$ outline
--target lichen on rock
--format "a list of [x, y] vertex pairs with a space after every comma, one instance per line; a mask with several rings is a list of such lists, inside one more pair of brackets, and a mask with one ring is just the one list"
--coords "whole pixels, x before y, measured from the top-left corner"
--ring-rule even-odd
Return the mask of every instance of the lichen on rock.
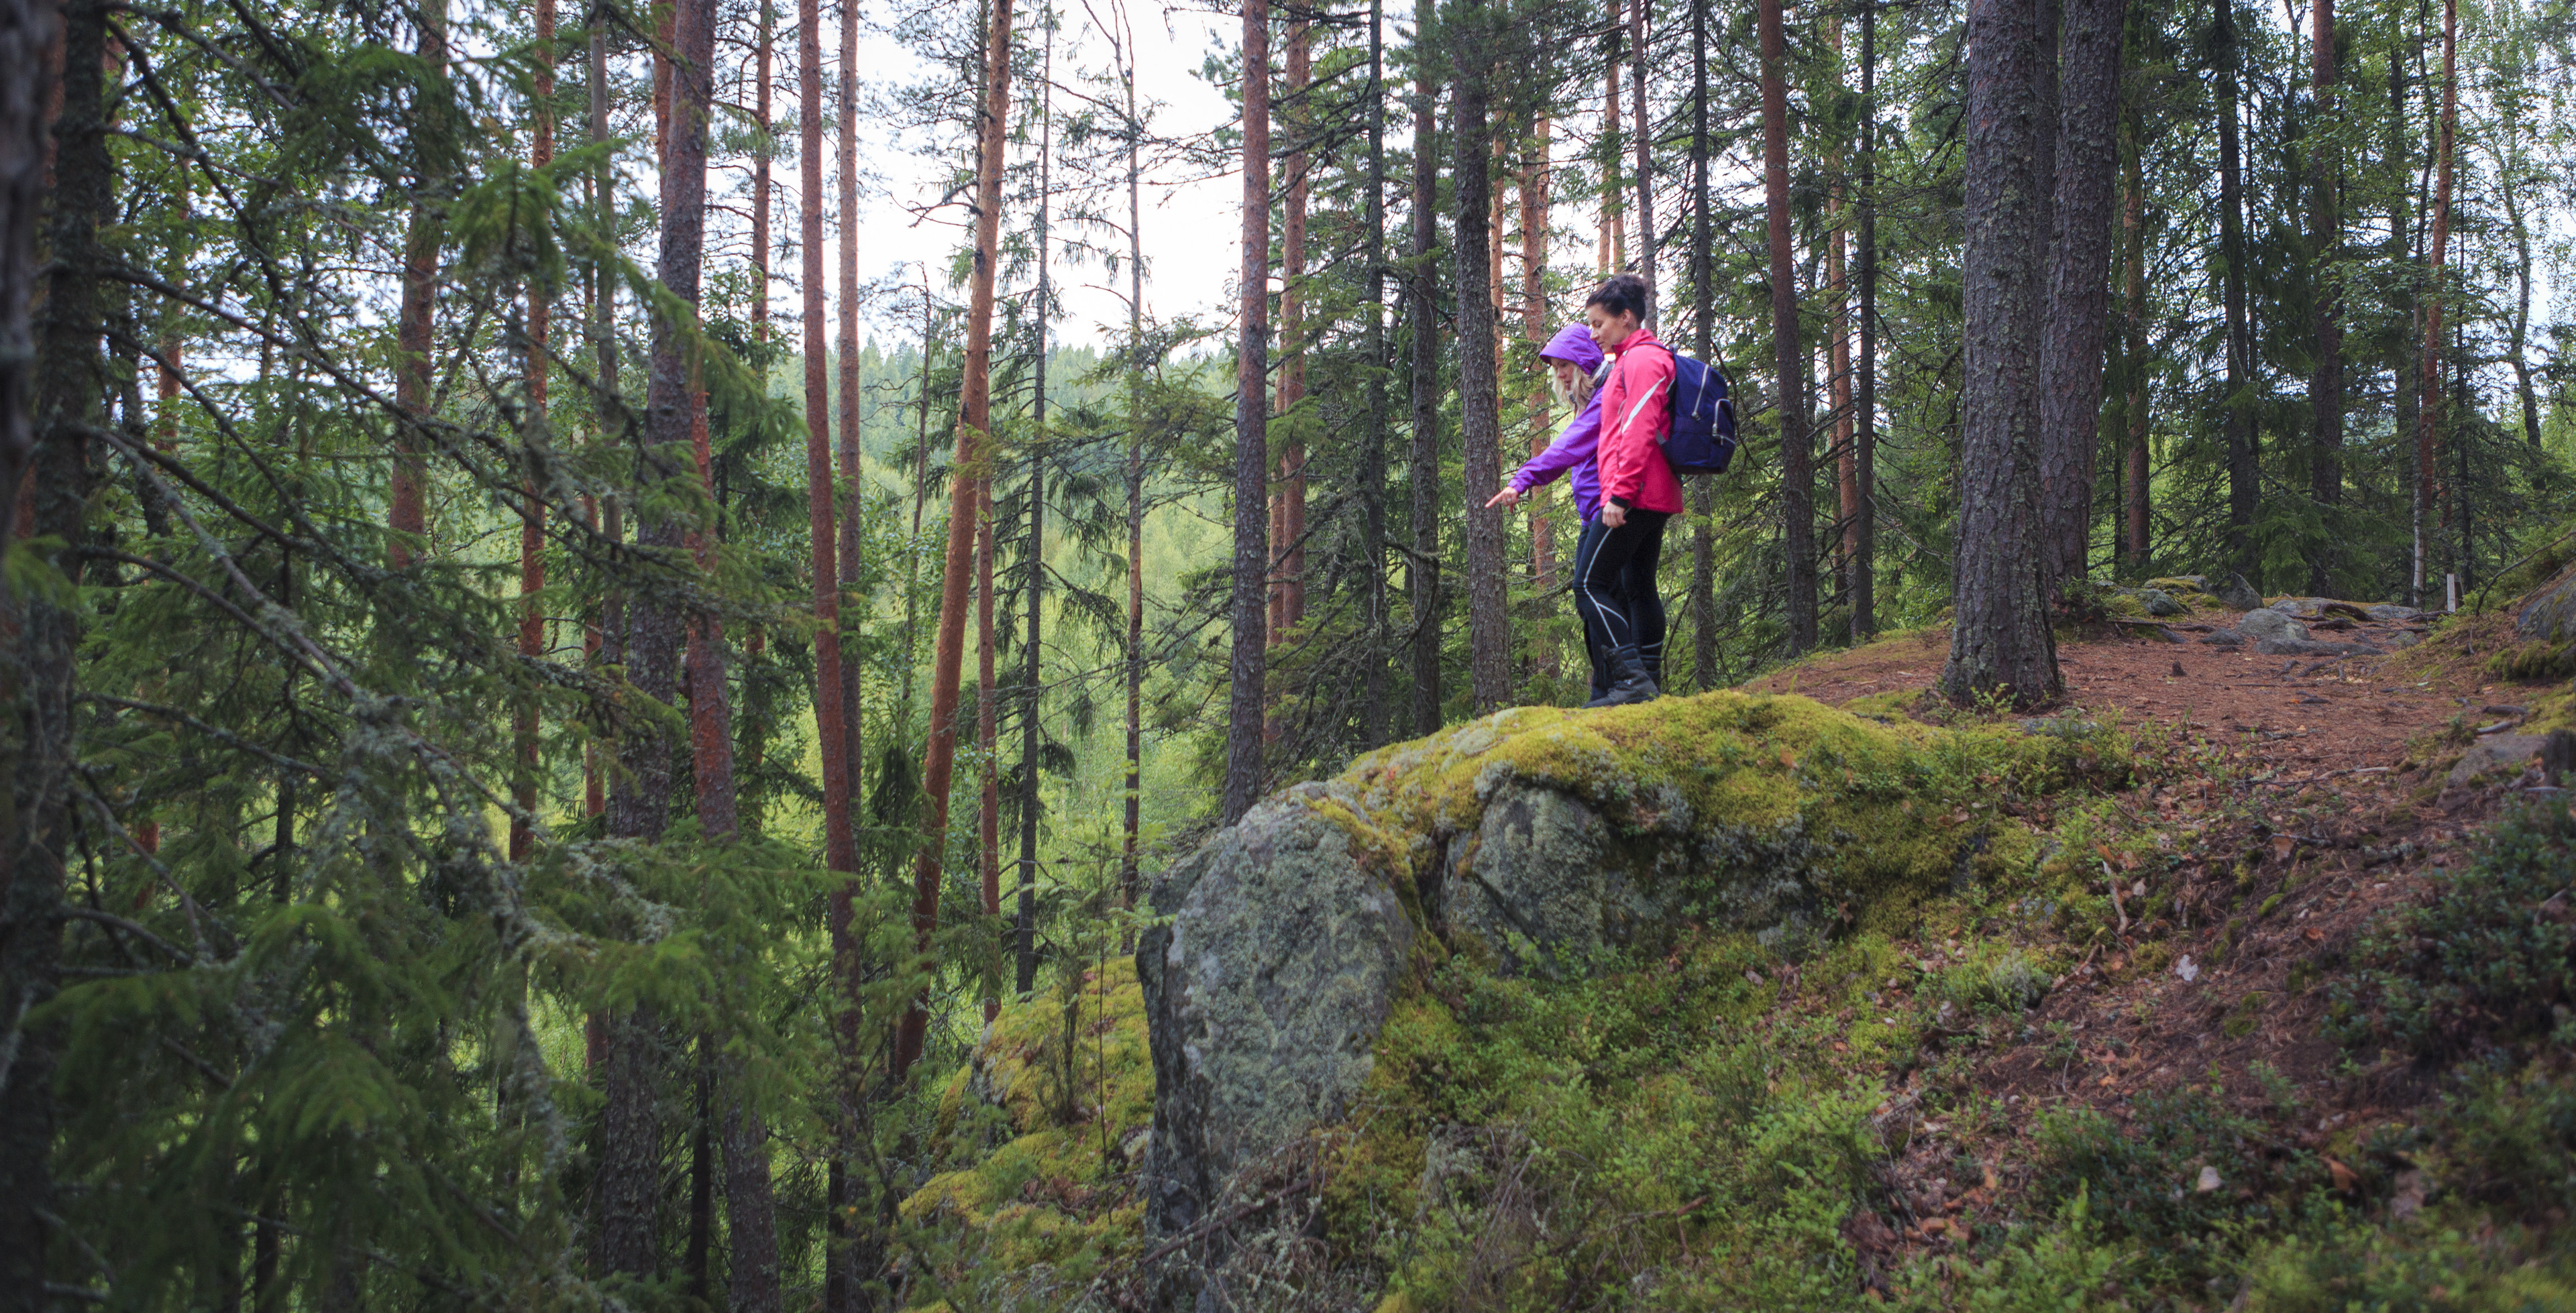
[[[1207, 1225], [1237, 1177], [1348, 1115], [1369, 1084], [1381, 1031], [1452, 956], [1504, 976], [1580, 977], [1611, 957], [1654, 955], [1686, 933], [1738, 934], [1780, 957], [1797, 958], [1844, 930], [1899, 927], [1921, 899], [2032, 861], [2038, 845], [2028, 827], [1995, 814], [1997, 799], [2122, 770], [2125, 749], [2113, 732], [2028, 737], [2004, 725], [1957, 729], [1852, 715], [1801, 697], [1721, 692], [1605, 711], [1517, 708], [1364, 757], [1334, 779], [1288, 788], [1206, 843], [1157, 882], [1152, 905], [1170, 921], [1147, 934], [1137, 956], [1157, 1075], [1153, 1146], [1143, 1179], [1149, 1236], [1180, 1236]], [[1190, 1298], [1186, 1277], [1165, 1302]]]

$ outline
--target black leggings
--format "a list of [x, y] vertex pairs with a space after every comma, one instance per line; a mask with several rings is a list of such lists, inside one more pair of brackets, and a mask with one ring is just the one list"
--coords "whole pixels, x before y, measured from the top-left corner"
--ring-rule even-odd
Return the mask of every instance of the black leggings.
[[1668, 513], [1630, 508], [1621, 527], [1607, 529], [1579, 571], [1575, 586], [1589, 599], [1612, 649], [1634, 646], [1649, 667], [1660, 667], [1667, 621], [1655, 578]]
[[1606, 692], [1613, 681], [1609, 671], [1610, 640], [1600, 618], [1598, 606], [1582, 581], [1601, 542], [1610, 531], [1597, 517], [1583, 523], [1577, 545], [1572, 577], [1572, 599], [1582, 624], [1586, 651], [1590, 666], [1590, 691], [1595, 698]]

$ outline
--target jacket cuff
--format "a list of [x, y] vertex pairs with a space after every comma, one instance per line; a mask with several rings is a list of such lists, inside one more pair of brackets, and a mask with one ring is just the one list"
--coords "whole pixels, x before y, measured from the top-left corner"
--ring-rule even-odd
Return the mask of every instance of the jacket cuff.
[[1623, 497], [1612, 495], [1606, 499], [1624, 510], [1635, 508], [1633, 503]]

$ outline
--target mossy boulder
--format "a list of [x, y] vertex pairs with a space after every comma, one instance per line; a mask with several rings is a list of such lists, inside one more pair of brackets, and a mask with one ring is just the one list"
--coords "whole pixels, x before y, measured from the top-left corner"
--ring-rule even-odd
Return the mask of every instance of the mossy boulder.
[[[2124, 746], [2108, 732], [2030, 737], [2006, 725], [1955, 730], [1849, 714], [1801, 697], [1720, 692], [1604, 711], [1517, 708], [1364, 757], [1336, 778], [1283, 790], [1169, 870], [1153, 891], [1154, 909], [1171, 920], [1147, 934], [1137, 957], [1157, 1079], [1153, 1143], [1143, 1174], [1148, 1237], [1178, 1237], [1221, 1220], [1311, 1134], [1345, 1119], [1368, 1086], [1383, 1033], [1436, 969], [1455, 958], [1504, 977], [1581, 978], [1615, 960], [1659, 954], [1685, 934], [1734, 934], [1782, 957], [1800, 957], [1843, 931], [1901, 928], [1922, 899], [2030, 863], [2038, 848], [2031, 828], [1994, 810], [1998, 798], [2125, 771]], [[1182, 1271], [1163, 1284], [1161, 1299], [1175, 1307], [1197, 1298], [1192, 1276]]]

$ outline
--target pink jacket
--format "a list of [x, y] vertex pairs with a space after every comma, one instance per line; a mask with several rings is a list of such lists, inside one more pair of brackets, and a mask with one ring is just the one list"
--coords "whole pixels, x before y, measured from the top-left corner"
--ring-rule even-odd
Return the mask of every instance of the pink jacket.
[[1613, 351], [1611, 373], [1602, 390], [1601, 431], [1596, 452], [1604, 498], [1625, 507], [1677, 514], [1685, 509], [1681, 487], [1659, 444], [1670, 425], [1670, 391], [1676, 374], [1672, 351], [1642, 327]]

